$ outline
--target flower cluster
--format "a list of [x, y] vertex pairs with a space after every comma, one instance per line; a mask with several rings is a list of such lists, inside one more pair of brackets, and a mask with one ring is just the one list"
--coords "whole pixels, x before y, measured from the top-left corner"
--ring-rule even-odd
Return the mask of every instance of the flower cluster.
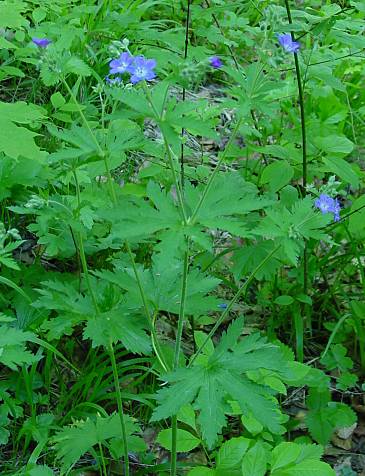
[[277, 36], [280, 44], [287, 53], [296, 53], [299, 51], [300, 47], [300, 43], [296, 41], [293, 41], [292, 37], [290, 33], [286, 33], [288, 34], [278, 34]]
[[336, 199], [334, 199], [328, 195], [324, 194], [321, 194], [319, 198], [315, 200], [315, 205], [323, 214], [332, 213], [333, 213], [335, 222], [340, 220], [340, 209], [341, 209], [339, 201]]
[[120, 82], [121, 80], [120, 76], [110, 78], [110, 75], [119, 75], [129, 72], [131, 84], [135, 84], [144, 80], [149, 81], [155, 78], [156, 76], [154, 69], [156, 66], [156, 61], [153, 59], [147, 59], [142, 55], [134, 57], [127, 52], [123, 52], [117, 59], [110, 61], [109, 65], [110, 69], [109, 74], [106, 78], [106, 81], [110, 84], [115, 84]]

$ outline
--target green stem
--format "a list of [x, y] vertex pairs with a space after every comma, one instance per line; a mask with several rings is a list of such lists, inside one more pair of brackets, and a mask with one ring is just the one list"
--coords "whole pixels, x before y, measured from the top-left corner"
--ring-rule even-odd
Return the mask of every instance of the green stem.
[[170, 368], [166, 362], [160, 347], [159, 341], [156, 332], [153, 319], [150, 313], [147, 299], [144, 290], [136, 265], [132, 251], [128, 242], [126, 241], [125, 243], [128, 254], [132, 264], [132, 267], [139, 290], [143, 305], [146, 316], [150, 327], [152, 338], [152, 343], [157, 357], [164, 370], [166, 371]]
[[224, 162], [225, 158], [230, 147], [238, 132], [242, 119], [240, 119], [237, 124], [217, 164], [215, 168], [211, 174], [209, 178], [205, 188], [195, 209], [191, 217], [190, 222], [193, 223], [201, 208], [205, 200], [220, 169], [221, 164]]
[[102, 466], [103, 476], [107, 476], [107, 472], [106, 467], [105, 460], [103, 452], [103, 449], [101, 444], [99, 441], [98, 447], [99, 445], [100, 458], [101, 456]]
[[[124, 453], [125, 475], [129, 476], [129, 470], [128, 447], [125, 423], [121, 395], [116, 363], [114, 351], [112, 343], [110, 343], [109, 354], [112, 365], [115, 389], [117, 397], [118, 412], [120, 418], [122, 433], [122, 437], [124, 448]], [[80, 257], [88, 289], [94, 305], [96, 315], [100, 317], [100, 312], [95, 294], [91, 285], [83, 242], [81, 231], [79, 234], [79, 247]], [[80, 189], [76, 171], [73, 171], [76, 187], [76, 192], [78, 204], [78, 209], [80, 206]]]
[[180, 354], [183, 329], [185, 321], [185, 308], [186, 304], [187, 284], [188, 277], [189, 259], [189, 250], [190, 246], [189, 237], [186, 240], [186, 248], [184, 256], [183, 272], [180, 299], [180, 303], [178, 325], [175, 345], [174, 358], [174, 362], [173, 366], [174, 370], [179, 366], [179, 360]]
[[[178, 325], [175, 343], [173, 369], [176, 370], [179, 366], [179, 360], [181, 349], [182, 337], [185, 320], [185, 312], [187, 288], [189, 261], [189, 255], [190, 243], [189, 238], [186, 238], [186, 248], [184, 256], [183, 272], [182, 279], [180, 299], [180, 303]], [[171, 423], [172, 426], [171, 459], [170, 476], [176, 476], [177, 462], [177, 417], [173, 415]]]
[[252, 272], [245, 282], [242, 284], [230, 302], [227, 307], [209, 333], [189, 363], [188, 367], [191, 367], [197, 358], [202, 352], [209, 341], [215, 333], [224, 320], [231, 310], [234, 304], [247, 288], [258, 272], [275, 253], [280, 249], [280, 245], [272, 250], [259, 264]]
[[170, 168], [173, 178], [180, 207], [183, 218], [184, 224], [187, 224], [189, 220], [188, 220], [185, 208], [182, 191], [180, 185], [175, 169], [175, 162], [173, 158], [171, 149], [169, 145], [165, 136], [164, 132], [162, 131], [165, 146], [168, 158]]
[[[168, 160], [175, 187], [182, 215], [183, 215], [184, 224], [188, 224], [188, 219], [186, 213], [180, 181], [178, 179], [175, 168], [175, 162], [173, 157], [172, 152], [163, 129], [160, 125], [160, 128], [163, 138], [168, 158]], [[142, 85], [146, 95], [146, 97], [154, 113], [155, 117], [157, 121], [161, 121], [161, 116], [154, 105], [150, 91], [145, 81], [143, 81]]]
[[124, 455], [124, 472], [125, 476], [129, 476], [130, 473], [129, 468], [129, 456], [128, 445], [126, 428], [121, 393], [119, 381], [118, 372], [113, 345], [110, 342], [109, 351], [110, 359], [111, 361], [115, 388], [116, 392], [118, 409], [118, 413], [120, 418], [120, 422], [122, 431], [122, 436]]
[[[180, 165], [180, 181], [182, 192], [184, 192], [185, 179], [184, 146], [184, 142], [185, 130], [186, 129], [182, 128], [181, 133], [181, 142]], [[185, 61], [188, 55], [189, 39], [189, 30], [191, 11], [191, 0], [187, 0], [187, 10], [185, 22], [186, 22], [185, 27], [185, 40], [184, 53], [183, 57]], [[185, 102], [186, 98], [186, 89], [187, 88], [183, 87], [182, 94], [182, 101]]]
[[[81, 231], [78, 234], [78, 239], [79, 255], [87, 287], [90, 295], [97, 315], [99, 314], [99, 309], [96, 296], [93, 289], [91, 285], [86, 256], [84, 248], [83, 239]], [[81, 201], [80, 194], [80, 188], [76, 170], [73, 170], [73, 174], [75, 182], [76, 192], [78, 207], [78, 213], [80, 210]]]
[[[300, 110], [301, 129], [302, 141], [302, 173], [303, 189], [302, 196], [306, 197], [307, 175], [307, 151], [306, 128], [305, 110], [303, 86], [302, 84], [301, 73], [299, 62], [298, 54], [296, 51], [294, 54], [295, 68], [297, 83], [299, 100]], [[304, 243], [303, 266], [303, 291], [306, 296], [308, 293], [308, 247], [306, 239]], [[292, 25], [292, 18], [289, 0], [285, 0], [286, 11], [289, 24]], [[303, 304], [302, 309], [304, 316], [304, 321], [308, 320], [306, 309], [307, 305]], [[292, 40], [295, 41], [294, 33], [292, 31], [291, 34]]]
[[[301, 76], [301, 72], [299, 62], [298, 53], [294, 53], [295, 69], [297, 81], [299, 99], [300, 111], [301, 123], [302, 145], [302, 168], [303, 190], [303, 195], [306, 196], [307, 174], [307, 151], [306, 128], [305, 112], [304, 101], [304, 96]], [[286, 7], [288, 20], [290, 25], [292, 24], [291, 10], [290, 9], [289, 0], [285, 0]], [[291, 32], [292, 40], [295, 41], [294, 33]]]
[[92, 130], [88, 121], [83, 113], [83, 112], [72, 90], [69, 86], [67, 82], [63, 77], [62, 81], [66, 88], [75, 105], [77, 108], [79, 114], [93, 141], [98, 151], [100, 158], [104, 158], [105, 154]]
[[109, 160], [107, 155], [105, 155], [104, 158], [104, 162], [107, 176], [108, 180], [108, 184], [110, 192], [114, 205], [118, 204], [117, 203], [117, 199], [115, 190], [113, 186], [113, 181], [112, 176], [110, 171]]
[[177, 416], [172, 416], [171, 421], [171, 430], [172, 428], [171, 437], [171, 461], [170, 472], [170, 476], [176, 476], [177, 466]]
[[[168, 367], [161, 351], [156, 332], [148, 308], [147, 302], [143, 288], [135, 263], [133, 255], [131, 251], [129, 243], [126, 240], [125, 244], [129, 255], [131, 259], [133, 269], [142, 299], [147, 318], [150, 325], [152, 336], [152, 343], [158, 359], [165, 370], [167, 371]], [[73, 100], [84, 123], [97, 147], [98, 150], [101, 151], [105, 166], [106, 174], [108, 178], [108, 183], [111, 197], [114, 205], [117, 205], [117, 199], [114, 187], [113, 186], [108, 156], [103, 152], [101, 147], [80, 107], [75, 96], [65, 80], [63, 80], [65, 86]], [[89, 291], [92, 297], [95, 309], [97, 309], [97, 302], [89, 281], [89, 275], [87, 271], [87, 265], [82, 240], [83, 239], [79, 238], [80, 244], [80, 256]], [[80, 192], [76, 172], [74, 172], [77, 194], [78, 205], [80, 208]]]
[[359, 254], [358, 249], [358, 248], [355, 240], [350, 232], [349, 228], [346, 223], [344, 221], [343, 226], [349, 239], [349, 244], [350, 242], [352, 252], [356, 259], [358, 263], [358, 265], [360, 276], [360, 283], [363, 288], [364, 293], [365, 291], [365, 275], [364, 266], [362, 265], [360, 252]]

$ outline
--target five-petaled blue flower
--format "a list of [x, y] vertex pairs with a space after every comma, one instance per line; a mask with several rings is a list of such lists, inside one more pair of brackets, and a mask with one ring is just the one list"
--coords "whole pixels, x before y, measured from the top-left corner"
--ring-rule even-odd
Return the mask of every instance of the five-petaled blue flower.
[[154, 69], [156, 66], [156, 60], [152, 59], [147, 59], [143, 56], [136, 56], [131, 64], [128, 68], [129, 73], [130, 72], [131, 76], [130, 81], [134, 84], [144, 80], [149, 81], [155, 78], [156, 76]]
[[210, 64], [213, 68], [218, 69], [222, 67], [223, 65], [223, 64], [220, 58], [216, 56], [214, 56], [210, 58]]
[[39, 38], [33, 37], [32, 40], [32, 42], [36, 45], [41, 48], [46, 48], [51, 42], [52, 41], [46, 38]]
[[218, 308], [222, 309], [223, 310], [227, 309], [228, 305], [225, 303], [220, 303], [219, 305], [218, 303]]
[[340, 209], [341, 209], [339, 201], [325, 194], [321, 194], [319, 198], [315, 200], [315, 205], [323, 214], [332, 213], [333, 213], [334, 217], [334, 221], [339, 221], [340, 219]]
[[297, 53], [300, 48], [300, 43], [296, 41], [293, 41], [292, 37], [290, 33], [286, 33], [288, 34], [278, 34], [277, 36], [280, 44], [284, 49], [286, 52], [291, 53]]
[[126, 72], [129, 71], [129, 67], [133, 64], [133, 58], [128, 52], [124, 52], [120, 54], [119, 58], [113, 60], [109, 62], [110, 70], [109, 74], [121, 74]]

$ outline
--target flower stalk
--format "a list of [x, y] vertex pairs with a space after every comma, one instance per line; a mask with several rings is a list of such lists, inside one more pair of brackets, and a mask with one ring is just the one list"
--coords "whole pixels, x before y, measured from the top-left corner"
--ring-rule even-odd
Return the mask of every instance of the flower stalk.
[[[307, 177], [307, 149], [306, 128], [305, 107], [304, 94], [300, 68], [298, 54], [299, 47], [293, 51], [295, 64], [295, 69], [297, 82], [300, 112], [301, 131], [302, 141], [302, 196], [306, 197]], [[308, 292], [308, 246], [306, 240], [304, 244], [303, 265], [303, 291], [306, 296]], [[289, 24], [292, 25], [292, 18], [289, 0], [284, 0]], [[292, 42], [295, 43], [294, 33], [292, 31], [291, 34]]]

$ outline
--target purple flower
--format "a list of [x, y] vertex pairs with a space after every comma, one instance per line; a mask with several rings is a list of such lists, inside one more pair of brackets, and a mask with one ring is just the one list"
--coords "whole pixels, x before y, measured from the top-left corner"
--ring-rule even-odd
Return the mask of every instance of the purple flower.
[[334, 215], [334, 221], [336, 222], [340, 220], [340, 213], [341, 207], [339, 202], [336, 198], [334, 201], [333, 213]]
[[319, 198], [315, 200], [315, 205], [323, 214], [332, 213], [333, 213], [334, 217], [334, 221], [339, 221], [340, 219], [340, 215], [339, 213], [341, 208], [338, 200], [334, 199], [329, 196], [325, 194], [321, 194]]
[[105, 78], [106, 83], [112, 86], [115, 85], [119, 85], [122, 81], [122, 79], [121, 78], [117, 76], [118, 77], [111, 78], [110, 75], [107, 75]]
[[121, 74], [127, 72], [133, 61], [133, 57], [127, 52], [124, 52], [120, 54], [121, 55], [117, 59], [110, 61], [109, 65], [110, 67], [110, 74]]
[[286, 52], [291, 53], [297, 53], [300, 48], [300, 43], [295, 41], [294, 42], [290, 33], [286, 33], [288, 34], [278, 34], [277, 36], [280, 44], [284, 49]]
[[52, 41], [46, 38], [38, 38], [34, 37], [33, 39], [32, 37], [32, 42], [36, 45], [41, 48], [46, 48], [51, 42]]
[[153, 59], [147, 59], [143, 56], [138, 56], [134, 58], [133, 63], [129, 66], [128, 71], [132, 74], [130, 79], [133, 84], [137, 83], [144, 80], [149, 81], [156, 77], [154, 70], [156, 66], [156, 61]]
[[223, 65], [223, 64], [220, 58], [216, 56], [212, 56], [211, 58], [210, 56], [210, 64], [213, 68], [218, 69], [222, 67]]

